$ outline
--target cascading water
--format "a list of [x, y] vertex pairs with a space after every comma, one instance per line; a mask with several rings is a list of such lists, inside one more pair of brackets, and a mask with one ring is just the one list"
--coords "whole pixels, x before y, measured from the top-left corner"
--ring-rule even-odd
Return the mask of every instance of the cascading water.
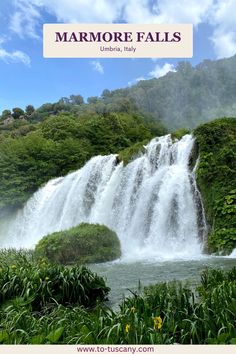
[[188, 164], [194, 141], [191, 135], [186, 135], [179, 141], [173, 143], [170, 134], [162, 137], [153, 139], [145, 148], [147, 152], [125, 166], [121, 163], [117, 163], [117, 156], [115, 155], [93, 157], [83, 168], [63, 178], [59, 178], [49, 181], [46, 185], [33, 195], [11, 224], [5, 238], [1, 243], [1, 247], [32, 248], [44, 235], [74, 226], [82, 222], [97, 223], [104, 224], [116, 231], [121, 241], [123, 256], [136, 259], [155, 257], [159, 259], [182, 257], [195, 257], [201, 253], [204, 227], [199, 227], [199, 195], [197, 191], [193, 172], [189, 171]]

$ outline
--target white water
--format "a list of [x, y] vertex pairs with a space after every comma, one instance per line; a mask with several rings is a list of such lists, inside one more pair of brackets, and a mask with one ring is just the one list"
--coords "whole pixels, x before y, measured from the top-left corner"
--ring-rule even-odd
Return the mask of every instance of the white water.
[[199, 223], [199, 219], [204, 218], [201, 209], [199, 213], [199, 196], [194, 179], [194, 174], [189, 171], [188, 166], [189, 158], [193, 145], [193, 138], [189, 135], [184, 136], [181, 140], [174, 143], [169, 135], [154, 139], [145, 147], [147, 152], [124, 167], [122, 163], [117, 164], [117, 155], [95, 156], [81, 169], [63, 178], [58, 178], [50, 181], [31, 198], [11, 223], [9, 228], [1, 242], [1, 247], [32, 248], [44, 235], [74, 226], [82, 222], [98, 223], [106, 225], [117, 232], [121, 242], [123, 256], [132, 259], [144, 259], [153, 257], [157, 259], [188, 258], [194, 258], [201, 254], [202, 242], [204, 235], [204, 222]]
[[231, 258], [236, 258], [236, 247], [228, 257]]

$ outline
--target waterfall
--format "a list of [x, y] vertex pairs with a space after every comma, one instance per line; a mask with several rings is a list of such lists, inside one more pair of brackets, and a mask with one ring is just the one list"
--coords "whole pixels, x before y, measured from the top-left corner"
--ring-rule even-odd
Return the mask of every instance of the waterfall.
[[53, 179], [36, 192], [11, 222], [5, 238], [1, 242], [1, 247], [32, 248], [45, 235], [77, 225], [82, 222], [105, 224], [116, 232], [120, 238], [123, 257], [140, 258], [155, 257], [159, 259], [182, 257], [194, 257], [201, 254], [203, 234], [203, 228], [199, 227], [199, 197], [194, 180], [194, 173], [189, 170], [188, 164], [194, 141], [191, 135], [186, 135], [179, 141], [173, 142], [169, 134], [152, 140], [145, 148], [145, 153], [135, 159], [126, 166], [117, 162], [117, 155], [99, 156], [93, 157], [83, 168], [64, 177]]

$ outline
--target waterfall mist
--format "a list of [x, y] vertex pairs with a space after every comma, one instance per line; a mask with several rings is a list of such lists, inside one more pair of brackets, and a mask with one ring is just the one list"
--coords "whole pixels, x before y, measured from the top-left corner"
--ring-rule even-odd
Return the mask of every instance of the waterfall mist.
[[69, 228], [83, 222], [104, 224], [117, 232], [121, 242], [123, 257], [133, 259], [146, 259], [152, 257], [159, 259], [165, 259], [182, 257], [193, 258], [201, 254], [205, 229], [204, 214], [201, 209], [201, 204], [194, 177], [194, 173], [189, 170], [188, 164], [194, 141], [191, 135], [185, 135], [180, 141], [172, 142], [170, 134], [162, 137], [153, 139], [145, 148], [146, 152], [125, 166], [117, 161], [117, 155], [101, 156], [93, 157], [83, 168], [64, 177], [51, 180], [42, 188], [36, 192], [10, 223], [7, 232], [1, 236], [1, 247], [32, 248], [43, 236], [53, 232]]

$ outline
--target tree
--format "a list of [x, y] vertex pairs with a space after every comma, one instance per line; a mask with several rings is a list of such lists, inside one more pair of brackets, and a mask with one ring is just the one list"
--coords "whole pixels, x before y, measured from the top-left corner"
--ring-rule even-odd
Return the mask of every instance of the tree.
[[90, 96], [92, 97], [88, 97], [87, 102], [90, 104], [94, 104], [98, 102], [99, 98], [96, 96]]
[[5, 110], [3, 110], [2, 115], [1, 114], [2, 119], [7, 119], [5, 118], [11, 117], [11, 111], [7, 109]]
[[176, 69], [177, 69], [177, 72], [179, 72], [183, 74], [184, 75], [188, 75], [192, 74], [194, 70], [190, 62], [186, 61], [182, 61], [180, 62], [179, 62]]
[[52, 114], [54, 110], [54, 104], [50, 103], [46, 103], [44, 104], [37, 109], [37, 112], [44, 114], [44, 113], [48, 113]]
[[69, 105], [70, 103], [70, 99], [67, 97], [63, 97], [57, 102], [62, 103], [65, 105]]
[[101, 96], [103, 99], [110, 98], [111, 96], [111, 91], [107, 89], [104, 89]]
[[77, 137], [78, 125], [75, 120], [70, 117], [64, 116], [58, 116], [50, 118], [49, 118], [44, 121], [41, 126], [41, 128], [44, 138], [49, 139], [51, 139], [55, 141], [59, 141], [63, 140], [67, 138], [75, 138]]
[[70, 100], [71, 104], [80, 105], [82, 105], [84, 102], [84, 100], [82, 96], [80, 95], [70, 95]]
[[12, 115], [14, 119], [19, 119], [20, 117], [20, 116], [24, 115], [24, 111], [20, 108], [18, 107], [16, 107], [11, 110], [13, 111]]
[[27, 115], [30, 115], [34, 113], [35, 111], [35, 109], [33, 105], [27, 105], [25, 111]]

